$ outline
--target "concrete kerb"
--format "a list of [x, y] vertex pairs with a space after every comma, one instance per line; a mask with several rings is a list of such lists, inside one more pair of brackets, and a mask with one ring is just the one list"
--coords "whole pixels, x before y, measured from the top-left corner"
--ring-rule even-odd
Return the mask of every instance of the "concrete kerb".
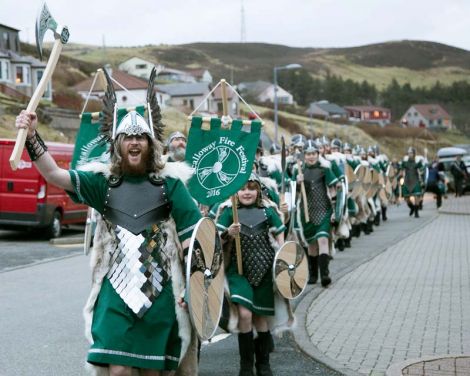
[[466, 358], [470, 357], [470, 354], [458, 354], [454, 355], [450, 354], [435, 356], [431, 356], [413, 359], [406, 360], [406, 361], [393, 364], [386, 370], [385, 376], [403, 376], [402, 372], [405, 368], [410, 366], [414, 364], [424, 363], [437, 360], [444, 359], [451, 359]]
[[[293, 330], [294, 340], [300, 350], [318, 362], [329, 368], [346, 376], [364, 376], [363, 374], [345, 367], [340, 364], [335, 360], [327, 356], [316, 347], [310, 340], [306, 329], [307, 325], [307, 311], [312, 303], [325, 289], [319, 287], [315, 287], [310, 292], [305, 295], [296, 307], [295, 312], [297, 323]], [[398, 239], [393, 239], [387, 243], [377, 252], [369, 257], [364, 258], [361, 262], [352, 265], [343, 269], [334, 275], [336, 281], [340, 279], [363, 264], [372, 260], [392, 246]], [[439, 212], [434, 215], [430, 218], [426, 220], [419, 226], [405, 236], [400, 241], [407, 238], [425, 227], [437, 218]]]

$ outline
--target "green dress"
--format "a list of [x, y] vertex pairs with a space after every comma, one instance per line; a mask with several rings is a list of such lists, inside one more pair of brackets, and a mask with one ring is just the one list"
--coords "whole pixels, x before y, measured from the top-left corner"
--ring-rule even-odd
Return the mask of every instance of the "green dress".
[[405, 172], [404, 182], [402, 188], [402, 193], [403, 197], [418, 196], [424, 195], [423, 194], [420, 175], [420, 171], [424, 169], [424, 166], [421, 160], [417, 162], [414, 160], [408, 160], [401, 161], [400, 169]]
[[[100, 366], [106, 366], [110, 364], [121, 365], [144, 369], [171, 370], [177, 369], [180, 358], [181, 348], [181, 340], [178, 333], [178, 323], [175, 310], [175, 297], [173, 293], [171, 277], [163, 284], [163, 289], [153, 302], [149, 310], [140, 318], [129, 308], [110, 283], [109, 279], [105, 276], [94, 307], [91, 331], [93, 339], [93, 343], [88, 353], [88, 362]], [[165, 178], [165, 192], [171, 204], [171, 216], [176, 224], [176, 229], [180, 242], [190, 237], [193, 229], [200, 217], [200, 212], [183, 184], [179, 179]], [[68, 193], [75, 202], [84, 203], [95, 208], [98, 212], [103, 213], [105, 198], [108, 187], [107, 179], [101, 174], [90, 172], [71, 170], [70, 174], [74, 191]], [[133, 184], [148, 178], [146, 177], [125, 177], [125, 180]], [[155, 248], [155, 256], [157, 259], [159, 250]]]
[[[238, 274], [236, 260], [232, 256], [226, 273], [229, 285], [231, 301], [241, 305], [258, 315], [265, 316], [274, 316], [275, 312], [274, 307], [274, 297], [272, 271], [272, 267], [266, 272], [259, 285], [253, 287], [246, 277]], [[275, 237], [285, 231], [285, 227], [276, 211], [271, 207], [263, 208], [268, 222], [269, 230]], [[217, 227], [220, 232], [224, 232], [233, 223], [232, 208], [227, 206], [222, 212], [217, 221]], [[248, 208], [255, 208], [254, 205]]]

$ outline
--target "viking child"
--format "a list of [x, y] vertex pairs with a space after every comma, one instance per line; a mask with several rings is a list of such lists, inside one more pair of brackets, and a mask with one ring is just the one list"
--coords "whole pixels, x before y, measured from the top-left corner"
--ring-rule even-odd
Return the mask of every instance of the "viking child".
[[419, 218], [419, 209], [423, 194], [420, 173], [420, 171], [424, 169], [424, 166], [421, 159], [417, 158], [416, 151], [412, 146], [408, 150], [408, 155], [404, 157], [403, 161], [400, 164], [400, 175], [404, 177], [404, 182], [402, 188], [402, 194], [406, 201], [410, 210], [410, 217], [414, 214], [415, 218]]
[[92, 290], [84, 310], [87, 337], [91, 343], [87, 360], [94, 371], [111, 375], [131, 375], [134, 369], [139, 369], [142, 375], [153, 376], [177, 369], [193, 375], [197, 374], [195, 343], [188, 315], [181, 297], [184, 293], [184, 282], [182, 266], [183, 251], [200, 216], [198, 209], [177, 173], [186, 172], [189, 178], [190, 172], [184, 164], [174, 163], [174, 168], [162, 164], [161, 157], [163, 124], [153, 89], [154, 70], [149, 85], [148, 95], [149, 123], [137, 112], [131, 111], [118, 122], [116, 100], [109, 77], [102, 128], [103, 137], [111, 143], [111, 164], [92, 164], [82, 170], [65, 170], [58, 167], [36, 130], [36, 114], [24, 111], [17, 117], [16, 127], [28, 129], [26, 147], [32, 160], [47, 181], [66, 190], [74, 201], [84, 203], [96, 209], [102, 216], [97, 226], [91, 258], [93, 273]]
[[[272, 345], [272, 340], [268, 318], [275, 315], [275, 300], [272, 270], [276, 248], [281, 246], [284, 242], [284, 232], [285, 228], [278, 213], [272, 203], [262, 199], [261, 184], [258, 177], [252, 173], [247, 183], [237, 194], [239, 223], [233, 223], [232, 209], [230, 205], [222, 206], [217, 221], [217, 227], [222, 234], [222, 238], [231, 242], [236, 234], [240, 234], [243, 275], [238, 274], [235, 248], [231, 247], [231, 255], [226, 274], [229, 286], [231, 303], [236, 305], [238, 313], [238, 338], [240, 358], [240, 376], [252, 376], [255, 356], [256, 354], [256, 371], [258, 376], [272, 376], [269, 360], [269, 355]], [[254, 341], [253, 328], [257, 333], [257, 337]]]
[[318, 276], [318, 268], [320, 271], [321, 286], [326, 287], [331, 283], [331, 279], [329, 275], [329, 262], [330, 258], [329, 251], [329, 241], [333, 211], [331, 199], [336, 193], [335, 187], [338, 182], [338, 179], [331, 169], [330, 162], [320, 157], [318, 148], [314, 140], [308, 140], [304, 150], [304, 163], [300, 171], [296, 170], [294, 178], [296, 178], [299, 186], [303, 183], [305, 186], [307, 201], [309, 222], [306, 222], [303, 203], [297, 206], [301, 208], [297, 212], [297, 223], [300, 224], [300, 234], [304, 243], [308, 244], [310, 283], [315, 283]]

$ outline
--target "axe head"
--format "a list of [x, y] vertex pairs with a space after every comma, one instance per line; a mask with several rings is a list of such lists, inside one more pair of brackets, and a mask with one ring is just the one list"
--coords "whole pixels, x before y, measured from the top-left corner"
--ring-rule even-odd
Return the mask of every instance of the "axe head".
[[52, 16], [45, 2], [44, 2], [39, 12], [36, 22], [35, 32], [36, 36], [36, 44], [38, 52], [41, 60], [42, 58], [42, 46], [45, 33], [48, 29], [52, 30], [56, 39], [60, 38], [62, 43], [64, 44], [68, 41], [69, 33], [67, 27], [64, 26], [61, 30], [58, 30], [58, 24]]

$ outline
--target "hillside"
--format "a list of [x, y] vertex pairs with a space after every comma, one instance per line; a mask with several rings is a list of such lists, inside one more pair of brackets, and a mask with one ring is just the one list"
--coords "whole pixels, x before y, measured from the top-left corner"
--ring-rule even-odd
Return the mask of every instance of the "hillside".
[[63, 49], [65, 55], [76, 59], [89, 69], [89, 64], [98, 66], [104, 63], [110, 63], [115, 66], [126, 59], [135, 56], [177, 69], [194, 68], [208, 68], [216, 80], [225, 77], [236, 82], [261, 79], [271, 81], [273, 67], [293, 63], [299, 63], [311, 74], [317, 77], [324, 77], [328, 74], [336, 74], [348, 79], [361, 82], [365, 79], [374, 84], [380, 89], [388, 85], [392, 78], [396, 78], [399, 83], [409, 82], [412, 86], [430, 86], [438, 80], [445, 85], [460, 80], [468, 80], [470, 76], [470, 51], [438, 43], [406, 40], [348, 48], [297, 48], [285, 46], [259, 43], [196, 43], [181, 45], [159, 45], [132, 47], [107, 47], [106, 49], [96, 46], [70, 44]]

